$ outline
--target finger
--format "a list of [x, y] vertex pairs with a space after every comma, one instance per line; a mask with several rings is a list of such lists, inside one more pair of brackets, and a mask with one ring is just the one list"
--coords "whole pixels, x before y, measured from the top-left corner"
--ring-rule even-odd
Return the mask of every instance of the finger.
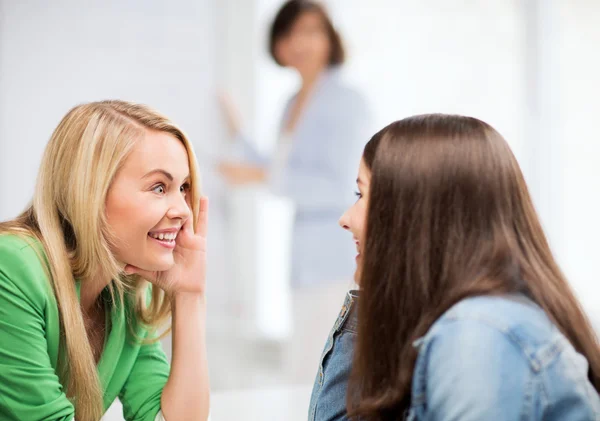
[[180, 235], [177, 236], [176, 241], [185, 237], [183, 236], [189, 236], [193, 235], [194, 231], [194, 223], [193, 209], [194, 207], [190, 204], [190, 208], [191, 212], [190, 216], [184, 221], [181, 231]]
[[208, 197], [204, 196], [199, 199], [199, 206], [198, 217], [196, 227], [196, 233], [203, 237], [207, 237], [208, 224], [208, 220], [209, 202]]

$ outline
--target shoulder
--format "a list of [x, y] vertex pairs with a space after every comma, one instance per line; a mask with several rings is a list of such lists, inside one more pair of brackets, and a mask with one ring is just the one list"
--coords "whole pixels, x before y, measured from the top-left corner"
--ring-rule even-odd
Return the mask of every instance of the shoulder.
[[443, 326], [451, 322], [462, 329], [469, 329], [469, 326], [482, 325], [495, 330], [505, 337], [522, 346], [542, 343], [554, 340], [560, 334], [558, 330], [548, 317], [541, 307], [523, 295], [516, 294], [501, 296], [485, 296], [473, 297], [462, 300], [449, 309], [430, 329], [432, 335], [443, 330]]
[[444, 323], [421, 344], [413, 374], [412, 387], [412, 402], [413, 410], [426, 413], [422, 418], [431, 419], [499, 420], [520, 419], [525, 409], [524, 396], [530, 396], [530, 390], [532, 371], [527, 359], [507, 336], [494, 327], [475, 320], [452, 320]]
[[3, 272], [9, 272], [32, 271], [42, 268], [42, 259], [46, 259], [41, 243], [36, 239], [32, 237], [24, 235], [6, 234], [0, 234], [0, 266]]
[[492, 370], [492, 365], [513, 359], [515, 363], [519, 360], [526, 366], [531, 355], [531, 344], [539, 343], [534, 336], [547, 336], [548, 341], [552, 336], [545, 333], [541, 335], [535, 333], [536, 328], [549, 331], [549, 326], [544, 326], [543, 319], [534, 311], [529, 311], [518, 307], [523, 304], [505, 302], [501, 299], [484, 299], [476, 298], [461, 301], [444, 314], [434, 323], [425, 336], [416, 341], [415, 345], [419, 350], [420, 358], [424, 357], [429, 364], [437, 359], [455, 359], [460, 358], [460, 362], [452, 361], [455, 366], [462, 366], [461, 370], [475, 368], [474, 373], [481, 372], [475, 367], [479, 364], [485, 365], [487, 371]]
[[[464, 304], [460, 303], [438, 319], [424, 337], [415, 342], [418, 352], [413, 378], [413, 402], [415, 406], [424, 405], [431, 414], [438, 415], [454, 411], [463, 411], [471, 416], [464, 419], [516, 419], [524, 408], [521, 397], [526, 395], [533, 372], [531, 358], [526, 351], [528, 347], [512, 336], [511, 330], [515, 325], [493, 316], [499, 309], [493, 305], [486, 311], [479, 311], [479, 305]], [[495, 411], [507, 411], [510, 406], [510, 417], [505, 418]]]
[[323, 89], [323, 98], [327, 99], [330, 102], [334, 102], [342, 107], [342, 109], [357, 110], [367, 108], [367, 101], [364, 93], [353, 84], [348, 81], [341, 69], [332, 69], [327, 71], [323, 77], [323, 81], [322, 85]]
[[[534, 385], [538, 383], [544, 385], [546, 399], [557, 402], [568, 397], [559, 386], [566, 385], [568, 390], [578, 390], [587, 385], [587, 365], [585, 360], [573, 350], [569, 342], [549, 319], [542, 309], [523, 296], [507, 296], [503, 297], [476, 297], [460, 301], [437, 320], [424, 337], [415, 342], [418, 352], [413, 381], [413, 398], [417, 404], [426, 402], [431, 411], [443, 413], [461, 407], [479, 416], [472, 419], [515, 419], [534, 402], [539, 402], [541, 392]], [[575, 381], [572, 359], [580, 357], [577, 372], [580, 379]], [[499, 408], [503, 412], [493, 413], [493, 408]], [[569, 370], [562, 368], [565, 364], [569, 366]]]
[[453, 377], [452, 372], [456, 375], [454, 381], [460, 382], [462, 378], [469, 382], [484, 381], [489, 384], [503, 381], [509, 370], [515, 379], [523, 380], [534, 373], [541, 371], [552, 362], [548, 357], [548, 353], [559, 346], [564, 346], [565, 338], [549, 319], [541, 308], [522, 296], [507, 296], [505, 297], [475, 297], [460, 301], [437, 320], [424, 337], [415, 342], [415, 346], [419, 348], [418, 365], [426, 368], [431, 376]]
[[42, 244], [33, 237], [9, 234], [0, 234], [0, 292], [7, 292], [25, 296], [32, 304], [40, 305], [45, 302], [48, 295], [52, 293], [46, 269], [45, 255]]

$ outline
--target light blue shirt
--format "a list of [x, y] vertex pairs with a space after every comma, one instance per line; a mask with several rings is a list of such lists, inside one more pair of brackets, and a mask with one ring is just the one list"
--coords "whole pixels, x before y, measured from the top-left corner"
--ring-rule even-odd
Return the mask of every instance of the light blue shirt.
[[[338, 220], [346, 209], [353, 204], [356, 176], [363, 149], [370, 136], [369, 129], [370, 118], [366, 101], [360, 93], [343, 82], [338, 70], [325, 71], [316, 83], [314, 90], [291, 135], [291, 146], [286, 160], [278, 173], [277, 180], [272, 180], [270, 187], [274, 193], [288, 197], [294, 202], [296, 210], [292, 250], [292, 280], [295, 285], [315, 284], [330, 281], [351, 280], [355, 266], [354, 260], [355, 246], [350, 235], [339, 227]], [[259, 154], [247, 140], [242, 139], [245, 159], [269, 168], [272, 157]], [[282, 118], [281, 127], [285, 127], [295, 96], [289, 100]]]

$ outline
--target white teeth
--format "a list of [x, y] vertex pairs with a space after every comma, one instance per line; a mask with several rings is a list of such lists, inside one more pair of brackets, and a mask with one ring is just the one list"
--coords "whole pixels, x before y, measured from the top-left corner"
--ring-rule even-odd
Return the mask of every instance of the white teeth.
[[177, 233], [150, 233], [150, 237], [163, 241], [174, 241], [177, 235]]

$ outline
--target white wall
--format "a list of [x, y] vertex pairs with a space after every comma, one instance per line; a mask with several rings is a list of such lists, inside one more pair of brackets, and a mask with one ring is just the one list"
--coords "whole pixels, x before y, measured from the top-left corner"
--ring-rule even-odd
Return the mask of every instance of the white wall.
[[580, 295], [581, 299], [600, 325], [600, 273], [598, 266], [600, 251], [600, 169], [600, 132], [598, 128], [598, 116], [600, 112], [600, 57], [597, 52], [600, 41], [600, 2], [593, 0], [570, 0], [560, 2], [560, 13], [562, 25], [556, 48], [559, 55], [560, 71], [559, 85], [561, 101], [558, 105], [562, 124], [561, 136], [563, 151], [563, 165], [561, 169], [564, 186], [564, 196], [561, 204], [564, 215], [564, 267]]
[[500, 130], [515, 148], [521, 141], [520, 131], [521, 121], [520, 105], [523, 101], [523, 63], [521, 57], [523, 30], [518, 1], [457, 1], [449, 2], [441, 0], [411, 1], [374, 0], [367, 3], [357, 0], [328, 0], [331, 8], [347, 41], [349, 53], [348, 71], [356, 82], [365, 88], [371, 99], [375, 115], [375, 124], [378, 129], [395, 120], [418, 113], [439, 112], [469, 114], [486, 120]]
[[37, 169], [43, 148], [61, 117], [73, 106], [81, 102], [111, 98], [118, 98], [148, 103], [168, 115], [188, 132], [193, 141], [202, 164], [207, 153], [215, 154], [221, 138], [218, 110], [214, 102], [217, 37], [215, 2], [210, 0], [134, 1], [85, 2], [74, 0], [45, 1], [41, 0], [0, 0], [0, 165], [0, 220], [12, 217], [24, 208], [31, 196]]

